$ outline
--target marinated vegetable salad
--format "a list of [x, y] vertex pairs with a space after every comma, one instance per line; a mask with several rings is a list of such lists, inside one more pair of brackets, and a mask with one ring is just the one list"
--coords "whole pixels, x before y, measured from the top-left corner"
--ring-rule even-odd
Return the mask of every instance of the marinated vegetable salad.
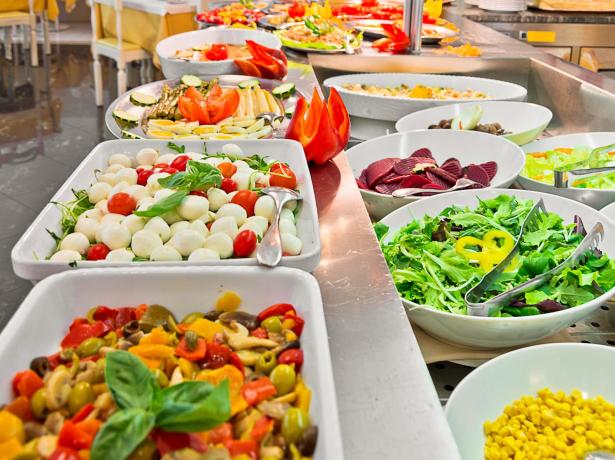
[[3, 458], [38, 458], [58, 460], [189, 459], [308, 459], [314, 454], [318, 429], [310, 421], [311, 392], [300, 374], [304, 359], [300, 343], [304, 322], [291, 304], [275, 304], [255, 315], [237, 309], [242, 301], [234, 292], [226, 292], [218, 300], [215, 309], [207, 312], [195, 312], [178, 321], [170, 310], [160, 305], [113, 308], [103, 306], [93, 307], [85, 317], [75, 318], [61, 342], [59, 353], [33, 358], [29, 369], [15, 374], [12, 383], [15, 398], [0, 411], [0, 443]]
[[487, 99], [491, 98], [485, 93], [480, 91], [470, 89], [464, 90], [458, 90], [453, 88], [441, 87], [434, 87], [422, 85], [417, 85], [410, 87], [404, 84], [396, 86], [383, 86], [347, 83], [342, 85], [345, 90], [353, 92], [376, 96], [393, 97], [443, 100], [452, 99]]
[[[382, 249], [398, 291], [403, 298], [414, 303], [456, 314], [467, 314], [464, 296], [473, 287], [512, 250], [524, 219], [533, 206], [532, 200], [521, 200], [509, 195], [501, 195], [493, 199], [481, 200], [475, 209], [450, 206], [434, 217], [428, 216], [411, 222], [389, 238], [387, 226], [381, 223], [375, 225]], [[568, 268], [545, 284], [515, 300], [496, 314], [501, 317], [534, 315], [557, 311], [581, 305], [594, 299], [615, 286], [615, 260], [597, 251], [588, 255], [584, 264], [575, 268]], [[562, 218], [555, 213], [549, 212], [537, 231], [524, 233], [519, 255], [492, 286], [488, 293], [491, 297], [508, 290], [554, 267], [565, 260], [577, 247], [586, 232], [578, 218], [575, 223], [564, 223]]]
[[[49, 232], [57, 242], [57, 248], [49, 258], [50, 261], [71, 263], [85, 259], [92, 261], [103, 260], [114, 262], [149, 261], [188, 261], [197, 262], [235, 257], [253, 257], [258, 243], [274, 217], [274, 203], [272, 198], [261, 193], [262, 187], [279, 186], [295, 190], [298, 178], [288, 165], [258, 156], [244, 156], [242, 151], [236, 144], [226, 144], [220, 153], [214, 154], [186, 152], [184, 147], [169, 143], [170, 147], [179, 153], [162, 155], [152, 148], [141, 149], [134, 158], [118, 153], [110, 156], [107, 169], [95, 173], [96, 182], [87, 189], [74, 191], [75, 200], [65, 203], [56, 203], [62, 212], [61, 233]], [[292, 202], [282, 211], [280, 223], [282, 246], [285, 255], [300, 255], [303, 244], [297, 233], [295, 213], [296, 203]]]

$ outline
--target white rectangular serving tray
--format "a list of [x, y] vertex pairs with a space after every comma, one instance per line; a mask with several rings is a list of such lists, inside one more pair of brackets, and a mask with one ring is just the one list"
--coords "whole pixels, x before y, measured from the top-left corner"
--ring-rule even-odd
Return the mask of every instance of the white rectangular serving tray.
[[[321, 248], [317, 209], [311, 177], [302, 147], [298, 142], [284, 139], [269, 139], [267, 140], [238, 140], [233, 142], [241, 147], [246, 156], [256, 154], [288, 163], [296, 174], [298, 182], [298, 189], [303, 199], [297, 219], [297, 234], [303, 243], [303, 249], [300, 255], [283, 257], [280, 265], [293, 267], [312, 272], [319, 263]], [[34, 281], [40, 280], [50, 275], [72, 269], [67, 263], [46, 260], [57, 244], [45, 229], [60, 233], [60, 212], [54, 204], [48, 203], [13, 248], [11, 255], [14, 271], [19, 277]], [[113, 154], [121, 152], [133, 158], [139, 150], [145, 147], [149, 147], [159, 150], [160, 154], [169, 153], [177, 153], [167, 148], [167, 140], [110, 140], [97, 145], [81, 163], [50, 201], [65, 201], [73, 199], [72, 189], [86, 189], [94, 180], [94, 174], [97, 169], [106, 169], [108, 158]], [[77, 268], [147, 266], [196, 266], [213, 265], [218, 266], [257, 265], [256, 258], [243, 258], [198, 262], [124, 262], [90, 261], [85, 260], [77, 262]], [[203, 141], [175, 141], [178, 145], [186, 145], [186, 152], [195, 152], [199, 153], [203, 151]], [[206, 141], [208, 152], [213, 154], [219, 151], [226, 141]]]
[[317, 282], [311, 275], [297, 269], [279, 268], [272, 270], [262, 267], [157, 267], [105, 268], [67, 272], [47, 278], [34, 287], [0, 335], [0, 386], [0, 403], [8, 402], [12, 398], [11, 379], [16, 372], [28, 368], [31, 360], [37, 356], [49, 355], [58, 351], [60, 342], [75, 316], [84, 316], [91, 307], [101, 305], [116, 307], [158, 303], [169, 308], [178, 319], [191, 312], [198, 311], [206, 312], [214, 308], [215, 301], [222, 292], [233, 289], [242, 299], [241, 309], [254, 314], [275, 303], [287, 302], [294, 305], [299, 315], [306, 320], [301, 340], [305, 358], [302, 373], [313, 393], [310, 414], [312, 420], [318, 427], [318, 441], [314, 459], [319, 460], [344, 460], [333, 376], [321, 295]]

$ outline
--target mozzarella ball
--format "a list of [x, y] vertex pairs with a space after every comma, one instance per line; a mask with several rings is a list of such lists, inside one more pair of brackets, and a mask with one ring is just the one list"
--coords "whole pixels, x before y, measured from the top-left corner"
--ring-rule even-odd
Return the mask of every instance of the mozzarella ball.
[[233, 197], [237, 194], [237, 191], [234, 191], [227, 194], [227, 195], [229, 202], [231, 202]]
[[88, 218], [81, 215], [78, 219], [75, 225], [75, 231], [85, 235], [91, 243], [96, 241], [96, 233], [101, 223], [97, 220], [92, 218]]
[[137, 167], [140, 168], [143, 170], [152, 170], [154, 167], [151, 165], [141, 165]]
[[272, 222], [275, 212], [275, 205], [274, 201], [271, 197], [267, 195], [263, 195], [257, 199], [254, 208], [254, 215], [259, 216], [266, 218], [268, 222]]
[[154, 194], [157, 191], [163, 188], [159, 183], [158, 180], [162, 178], [170, 176], [169, 175], [169, 174], [165, 172], [160, 172], [152, 174], [148, 179], [147, 182], [146, 187], [150, 193], [150, 194]]
[[168, 153], [169, 154], [164, 154], [160, 156], [157, 160], [157, 163], [160, 164], [169, 164], [175, 159], [177, 155], [176, 154]]
[[108, 246], [111, 250], [128, 247], [130, 244], [132, 235], [129, 229], [119, 224], [110, 224], [103, 227], [101, 233], [101, 242]]
[[221, 232], [226, 234], [230, 237], [234, 239], [238, 231], [237, 221], [231, 216], [225, 216], [215, 220], [209, 229], [212, 234]]
[[181, 230], [184, 230], [190, 228], [190, 223], [187, 221], [180, 221], [175, 223], [170, 226], [171, 233], [171, 237]]
[[203, 160], [202, 161], [203, 163], [208, 164], [212, 166], [216, 167], [221, 163], [223, 162], [223, 159], [216, 157], [210, 157]]
[[90, 203], [95, 204], [103, 200], [107, 199], [112, 187], [108, 183], [104, 182], [97, 182], [91, 186], [88, 192], [88, 196]]
[[111, 198], [114, 194], [118, 193], [123, 192], [127, 189], [128, 185], [126, 182], [119, 182], [114, 186], [113, 186], [109, 192], [108, 197], [109, 198]]
[[205, 237], [202, 234], [195, 230], [189, 229], [181, 230], [170, 239], [169, 244], [176, 249], [183, 256], [189, 256], [191, 252], [199, 248], [202, 248], [205, 241]]
[[237, 189], [240, 190], [246, 190], [250, 188], [250, 183], [251, 175], [252, 174], [241, 171], [237, 171], [231, 178], [237, 185]]
[[238, 170], [243, 170], [247, 172], [252, 172], [252, 170], [248, 163], [243, 160], [237, 160], [233, 162], [233, 163], [237, 169]]
[[238, 157], [243, 156], [243, 152], [241, 148], [236, 144], [230, 143], [223, 145], [221, 151], [226, 155], [228, 155]]
[[98, 174], [96, 177], [98, 182], [103, 182], [107, 183], [113, 187], [116, 183], [116, 178], [114, 173], [101, 173], [103, 174]]
[[183, 218], [187, 220], [193, 220], [198, 218], [204, 214], [209, 211], [209, 202], [207, 198], [201, 196], [195, 195], [189, 195], [183, 198], [177, 209], [178, 214]]
[[263, 234], [267, 229], [269, 225], [268, 221], [265, 217], [261, 216], [255, 216], [257, 215], [249, 217], [246, 221], [246, 223], [253, 223], [257, 225], [260, 229], [260, 233]]
[[281, 233], [282, 251], [290, 255], [297, 255], [301, 253], [302, 247], [302, 241], [296, 236], [289, 233]]
[[262, 230], [260, 225], [253, 221], [251, 222], [246, 221], [238, 230], [238, 233], [245, 230], [250, 230], [256, 234], [258, 236], [262, 238], [263, 235]]
[[174, 210], [172, 210], [165, 213], [161, 216], [168, 225], [171, 225], [182, 220], [182, 217]]
[[297, 201], [295, 200], [289, 200], [284, 206], [284, 208], [291, 210], [289, 211], [294, 211], [297, 207]]
[[139, 211], [143, 211], [149, 209], [155, 202], [155, 201], [153, 197], [145, 197], [138, 201], [138, 206], [137, 210]]
[[63, 238], [60, 244], [60, 250], [72, 250], [77, 252], [82, 255], [86, 254], [89, 248], [90, 244], [89, 238], [84, 234], [79, 232], [75, 232], [70, 234]]
[[162, 217], [158, 216], [152, 218], [145, 224], [144, 229], [151, 231], [157, 234], [161, 239], [164, 242], [168, 241], [171, 235], [171, 231], [169, 226]]
[[99, 209], [103, 214], [104, 215], [106, 215], [108, 212], [108, 206], [107, 208], [108, 201], [109, 200], [106, 199], [102, 200], [97, 203], [96, 204], [95, 208]]
[[206, 224], [215, 220], [216, 219], [216, 215], [214, 212], [210, 211], [208, 211], [208, 212], [199, 217], [197, 220], [199, 220]]
[[108, 213], [103, 217], [101, 221], [101, 225], [117, 224], [121, 224], [126, 217], [126, 216], [120, 214], [114, 213]]
[[117, 172], [125, 167], [121, 164], [111, 164], [105, 171], [105, 173], [112, 174], [116, 174]]
[[209, 201], [209, 209], [213, 211], [217, 211], [220, 207], [229, 202], [228, 194], [223, 190], [216, 188], [210, 188], [207, 193], [207, 197]]
[[135, 185], [131, 185], [125, 189], [125, 192], [129, 194], [138, 202], [142, 199], [150, 196], [149, 192], [146, 187], [136, 184]]
[[124, 182], [129, 185], [133, 185], [137, 184], [137, 177], [138, 175], [135, 169], [131, 168], [124, 168], [117, 172], [115, 176], [116, 182]]
[[203, 156], [203, 154], [195, 152], [186, 152], [184, 155], [188, 156], [191, 160], [197, 160], [202, 158]]
[[195, 262], [205, 261], [212, 260], [220, 260], [220, 254], [214, 250], [206, 248], [199, 248], [192, 252], [188, 258], [188, 261]]
[[123, 167], [128, 168], [131, 166], [132, 162], [130, 158], [127, 155], [123, 154], [114, 154], [112, 155], [111, 155], [108, 161], [108, 165], [119, 164], [123, 166]]
[[290, 221], [294, 223], [296, 219], [294, 214], [290, 209], [284, 208], [281, 211], [280, 216], [280, 220], [285, 219]]
[[247, 213], [245, 209], [237, 204], [233, 203], [227, 203], [220, 207], [216, 214], [216, 220], [229, 216], [234, 218], [238, 227], [246, 221], [247, 217]]
[[145, 229], [137, 232], [132, 236], [131, 247], [132, 250], [136, 256], [144, 258], [149, 258], [153, 250], [163, 246], [163, 242], [158, 233]]
[[255, 176], [254, 181], [256, 186], [262, 188], [268, 187], [270, 184], [270, 178], [268, 175], [261, 172], [259, 172], [255, 174]]
[[135, 256], [131, 250], [124, 248], [121, 248], [112, 250], [108, 253], [105, 260], [116, 262], [132, 262]]
[[57, 262], [64, 262], [68, 263], [76, 261], [83, 259], [82, 258], [80, 253], [74, 250], [60, 250], [51, 256], [50, 261]]
[[155, 201], [157, 202], [162, 200], [175, 193], [175, 191], [170, 189], [164, 188], [155, 192], [153, 196]]
[[155, 149], [151, 148], [143, 148], [136, 154], [136, 158], [137, 164], [141, 166], [152, 165], [156, 164], [159, 154]]
[[99, 221], [103, 218], [105, 214], [101, 209], [97, 208], [93, 208], [86, 211], [81, 214], [80, 217], [82, 217]]
[[198, 220], [195, 220], [189, 224], [189, 228], [196, 231], [200, 233], [205, 237], [209, 234], [209, 231], [207, 227], [203, 221], [196, 219]]
[[206, 239], [204, 244], [204, 248], [213, 250], [219, 254], [220, 258], [224, 259], [232, 256], [233, 252], [233, 239], [225, 233], [220, 232], [218, 233], [213, 233]]
[[287, 233], [291, 234], [295, 236], [297, 235], [297, 232], [295, 224], [286, 219], [281, 219], [279, 223], [279, 229], [280, 233]]
[[146, 222], [145, 218], [133, 214], [126, 216], [122, 223], [123, 227], [124, 226], [133, 234], [140, 230], [144, 228]]
[[150, 256], [150, 261], [181, 261], [182, 257], [180, 253], [172, 246], [162, 246], [154, 249]]

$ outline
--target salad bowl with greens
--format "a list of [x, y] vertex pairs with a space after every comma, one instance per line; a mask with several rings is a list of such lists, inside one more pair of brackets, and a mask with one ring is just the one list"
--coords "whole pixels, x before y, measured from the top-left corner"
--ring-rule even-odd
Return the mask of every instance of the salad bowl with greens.
[[[590, 314], [615, 294], [615, 223], [590, 207], [559, 196], [530, 191], [492, 189], [460, 191], [453, 194], [430, 197], [410, 204], [395, 211], [374, 226], [397, 289], [411, 319], [428, 333], [444, 341], [482, 349], [509, 347], [532, 342], [551, 335]], [[600, 221], [604, 225], [605, 236], [596, 253], [588, 254], [583, 264], [563, 271], [541, 286], [520, 296], [491, 317], [468, 316], [464, 295], [504, 258], [518, 237], [523, 221], [535, 202], [541, 197], [549, 213], [541, 221], [537, 230], [524, 233], [520, 253], [489, 291], [490, 297], [504, 292], [560, 264], [573, 252], [587, 231]]]

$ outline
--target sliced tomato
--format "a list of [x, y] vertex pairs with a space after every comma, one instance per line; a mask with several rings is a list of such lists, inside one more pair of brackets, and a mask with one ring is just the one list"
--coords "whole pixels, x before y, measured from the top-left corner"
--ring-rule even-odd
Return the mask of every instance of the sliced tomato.
[[205, 102], [194, 102], [193, 100], [193, 105], [191, 110], [192, 116], [191, 121], [198, 121], [200, 125], [204, 125], [215, 124], [211, 119], [208, 111], [208, 107]]
[[193, 100], [188, 97], [184, 96], [180, 96], [178, 100], [178, 108], [182, 116], [187, 119], [191, 121], [193, 120], [192, 111], [194, 104]]
[[195, 101], [203, 101], [205, 100], [205, 96], [195, 87], [192, 86], [188, 88], [184, 94], [184, 96], [189, 98]]
[[209, 118], [212, 125], [231, 116], [235, 113], [240, 102], [239, 93], [234, 89], [230, 89], [228, 90], [224, 90], [218, 98], [212, 98], [208, 97], [207, 102], [207, 107]]

